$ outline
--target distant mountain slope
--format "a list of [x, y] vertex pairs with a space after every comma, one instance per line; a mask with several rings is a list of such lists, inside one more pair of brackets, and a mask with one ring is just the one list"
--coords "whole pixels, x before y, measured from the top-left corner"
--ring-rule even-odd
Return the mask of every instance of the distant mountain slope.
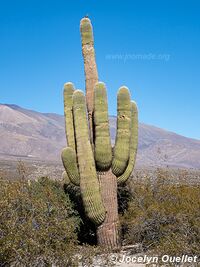
[[[38, 158], [44, 160], [60, 160], [60, 151], [65, 146], [64, 121], [63, 116], [49, 113], [40, 113], [35, 111], [24, 109], [18, 106], [14, 105], [0, 104], [0, 157], [4, 159], [11, 156], [15, 157], [20, 156]], [[156, 127], [143, 124], [140, 124], [139, 131], [139, 148], [137, 158], [137, 165], [154, 166], [160, 166], [167, 165], [177, 167], [196, 168], [200, 168], [200, 141], [184, 137], [164, 130]], [[110, 118], [110, 125], [112, 141], [114, 144], [116, 118], [112, 116]]]

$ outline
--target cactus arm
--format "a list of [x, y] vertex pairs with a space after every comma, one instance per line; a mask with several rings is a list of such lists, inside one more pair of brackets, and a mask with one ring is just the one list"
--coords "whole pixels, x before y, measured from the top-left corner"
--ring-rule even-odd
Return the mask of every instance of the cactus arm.
[[99, 184], [95, 167], [95, 164], [92, 149], [89, 138], [88, 131], [85, 97], [81, 91], [78, 90], [73, 93], [73, 111], [75, 127], [75, 132], [77, 148], [77, 154], [79, 169], [81, 194], [86, 214], [95, 224], [99, 225], [104, 221], [105, 217], [105, 211], [103, 203], [101, 197]]
[[105, 84], [101, 82], [100, 82], [95, 85], [94, 102], [94, 123], [95, 139], [94, 146], [95, 150], [94, 150], [96, 165], [98, 171], [104, 171], [109, 169], [111, 165], [112, 159], [112, 150], [110, 137], [109, 126], [108, 112], [107, 97], [106, 91]]
[[68, 185], [71, 183], [67, 173], [65, 172], [67, 171], [63, 171], [62, 176], [61, 180], [62, 178], [62, 183]]
[[131, 130], [130, 149], [130, 155], [128, 165], [125, 171], [121, 176], [117, 177], [117, 183], [120, 184], [124, 183], [127, 181], [131, 174], [133, 170], [135, 163], [137, 151], [138, 141], [138, 111], [136, 103], [133, 101], [131, 101]]
[[92, 120], [94, 105], [94, 87], [95, 85], [98, 81], [98, 75], [96, 63], [95, 59], [94, 42], [92, 25], [90, 19], [84, 17], [81, 21], [80, 26], [82, 45], [82, 51], [84, 62], [85, 77], [86, 87], [86, 94], [87, 106], [89, 122], [91, 143], [93, 143], [93, 120]]
[[129, 158], [130, 136], [130, 130], [131, 122], [130, 124], [131, 111], [130, 96], [129, 91], [127, 87], [124, 86], [119, 89], [117, 99], [117, 109], [118, 113], [117, 118], [117, 131], [115, 144], [114, 151], [114, 157], [112, 163], [112, 169], [113, 173], [117, 176], [120, 176], [125, 170], [127, 166]]
[[80, 180], [79, 173], [76, 160], [76, 155], [74, 151], [71, 147], [68, 147], [63, 149], [61, 155], [63, 164], [65, 168], [67, 174], [71, 182], [75, 185], [80, 185]]
[[63, 97], [64, 95], [64, 106], [65, 124], [65, 129], [67, 142], [68, 146], [74, 149], [75, 151], [75, 146], [74, 129], [73, 120], [72, 107], [73, 103], [72, 96], [74, 92], [74, 87], [72, 83], [69, 82], [64, 84]]
[[82, 42], [82, 46], [87, 45], [91, 45], [93, 46], [94, 44], [93, 31], [91, 22], [89, 18], [83, 18], [82, 20], [81, 18], [80, 26], [81, 38]]

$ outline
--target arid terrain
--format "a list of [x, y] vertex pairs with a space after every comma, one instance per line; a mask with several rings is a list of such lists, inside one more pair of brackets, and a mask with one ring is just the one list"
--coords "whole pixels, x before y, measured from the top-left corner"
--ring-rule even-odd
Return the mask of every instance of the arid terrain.
[[[60, 151], [66, 144], [64, 129], [64, 119], [62, 115], [47, 113], [40, 113], [35, 111], [24, 109], [18, 106], [1, 104], [0, 107], [0, 159], [3, 160], [30, 159], [34, 161], [42, 160], [44, 162], [60, 162]], [[143, 166], [148, 167], [169, 167], [193, 169], [200, 169], [200, 140], [190, 139], [159, 128], [141, 123], [139, 127], [139, 147], [137, 157], [136, 166], [139, 167]], [[116, 117], [110, 116], [110, 127], [112, 142], [114, 144], [116, 124]]]

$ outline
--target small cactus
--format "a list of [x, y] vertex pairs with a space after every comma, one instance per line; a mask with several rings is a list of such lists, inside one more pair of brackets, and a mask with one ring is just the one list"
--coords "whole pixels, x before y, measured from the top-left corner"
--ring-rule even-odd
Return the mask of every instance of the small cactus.
[[81, 19], [81, 27], [82, 47], [84, 59], [86, 79], [86, 100], [82, 91], [76, 90], [72, 83], [66, 83], [64, 86], [64, 107], [66, 136], [68, 147], [64, 148], [62, 152], [62, 159], [66, 172], [62, 175], [69, 185], [69, 181], [75, 185], [80, 187], [81, 195], [85, 212], [89, 219], [97, 225], [98, 244], [113, 248], [120, 247], [119, 225], [117, 199], [117, 185], [125, 183], [130, 176], [133, 170], [137, 151], [138, 135], [138, 114], [135, 102], [131, 102], [128, 88], [123, 86], [119, 89], [117, 97], [117, 129], [115, 145], [112, 149], [109, 128], [108, 107], [106, 88], [104, 83], [98, 82], [98, 78], [94, 54], [92, 26], [88, 18]]

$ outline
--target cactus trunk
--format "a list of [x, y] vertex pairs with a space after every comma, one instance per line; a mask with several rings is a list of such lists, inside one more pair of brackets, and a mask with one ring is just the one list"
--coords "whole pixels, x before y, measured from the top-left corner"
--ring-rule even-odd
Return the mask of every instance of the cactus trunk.
[[103, 223], [99, 226], [97, 230], [97, 234], [98, 244], [103, 247], [106, 247], [112, 249], [116, 249], [120, 248], [120, 230], [118, 213], [117, 192], [117, 181], [116, 177], [112, 172], [110, 169], [109, 171], [105, 172], [99, 172], [98, 175], [100, 186], [101, 194], [103, 202], [106, 212], [106, 217]]

